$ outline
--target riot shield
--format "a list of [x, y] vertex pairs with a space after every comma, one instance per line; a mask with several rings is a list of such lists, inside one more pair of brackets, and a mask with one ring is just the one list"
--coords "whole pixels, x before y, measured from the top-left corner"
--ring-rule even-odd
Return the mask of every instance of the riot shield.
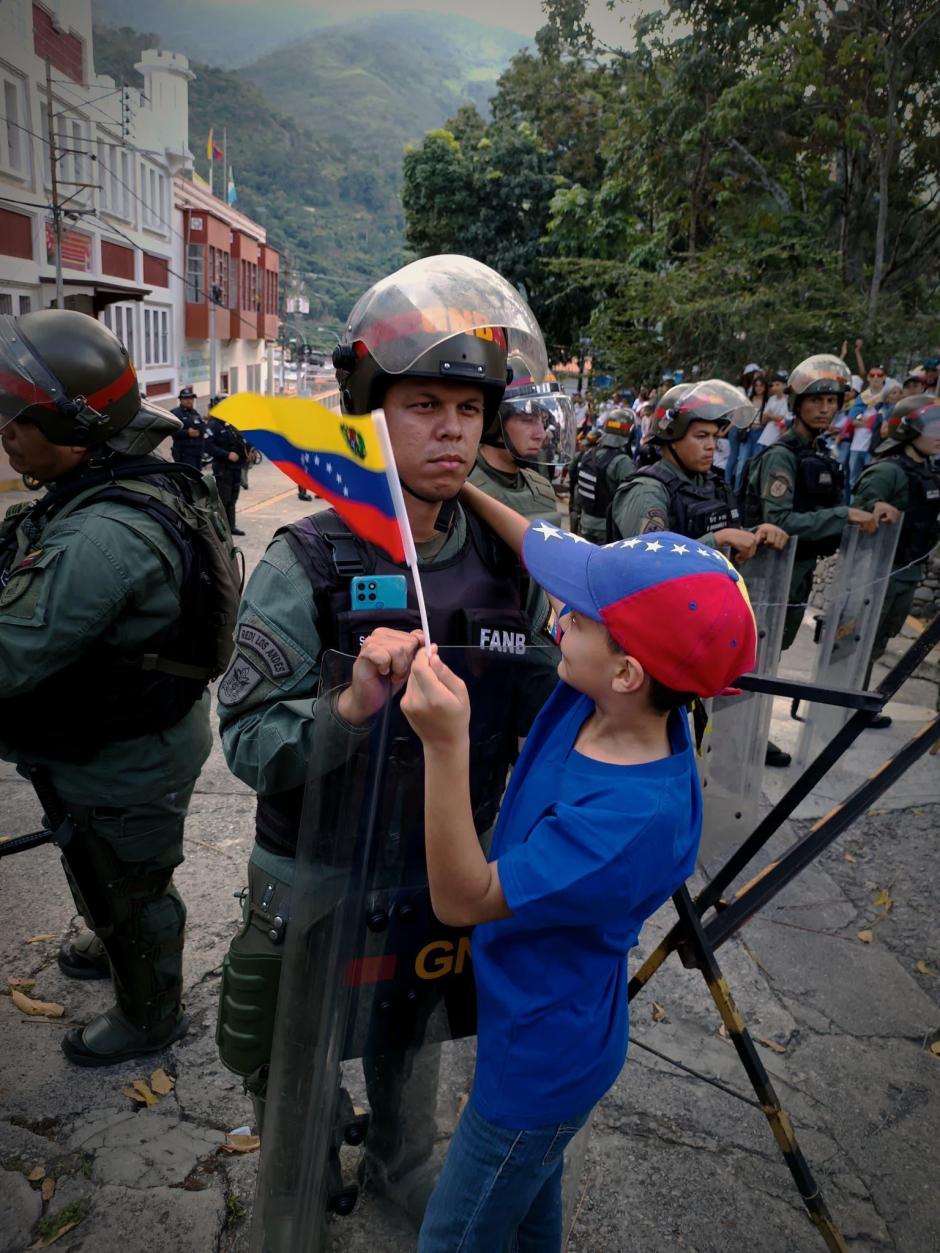
[[[765, 757], [773, 704], [772, 696], [743, 690], [739, 695], [714, 698], [702, 747], [701, 778], [703, 793], [703, 825], [701, 854], [704, 864], [726, 855], [738, 847], [757, 825]], [[778, 665], [796, 545], [792, 540], [782, 552], [764, 546], [742, 569], [757, 624], [757, 649], [754, 673], [774, 677]]]
[[[254, 1253], [320, 1253], [327, 1250], [409, 1251], [473, 1076], [475, 1003], [469, 933], [446, 927], [433, 916], [428, 893], [423, 834], [423, 752], [394, 700], [366, 731], [337, 745], [337, 724], [319, 716], [301, 827], [279, 996], [251, 1245]], [[467, 683], [471, 701], [471, 790], [476, 828], [485, 848], [522, 730], [513, 710], [533, 707], [553, 676], [544, 649], [499, 652], [474, 648], [441, 648], [441, 656]], [[333, 652], [322, 661], [321, 697], [348, 684], [354, 659]], [[566, 1193], [578, 1190], [569, 1178]]]
[[[812, 682], [819, 687], [861, 690], [871, 653], [903, 520], [903, 514], [896, 525], [881, 525], [874, 534], [866, 534], [853, 524], [845, 529], [823, 605]], [[852, 710], [813, 701], [806, 707], [794, 763], [801, 772], [844, 724]]]

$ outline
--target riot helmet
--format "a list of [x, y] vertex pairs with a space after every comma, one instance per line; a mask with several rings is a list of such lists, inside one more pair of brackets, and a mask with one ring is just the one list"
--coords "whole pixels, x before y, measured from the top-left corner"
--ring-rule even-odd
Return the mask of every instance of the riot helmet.
[[715, 422], [722, 430], [731, 425], [741, 428], [747, 428], [753, 420], [754, 410], [752, 403], [741, 388], [718, 379], [709, 379], [693, 384], [680, 384], [668, 390], [660, 399], [653, 414], [648, 439], [658, 443], [673, 443], [683, 438], [694, 421]]
[[632, 437], [635, 427], [635, 416], [631, 410], [624, 408], [616, 408], [609, 414], [603, 428], [603, 436], [617, 436], [628, 441]]
[[30, 420], [52, 444], [101, 448], [131, 454], [151, 452], [164, 438], [182, 429], [179, 420], [141, 398], [136, 374], [125, 347], [113, 332], [89, 315], [70, 310], [48, 309], [16, 317], [0, 315], [0, 429], [14, 419]]
[[496, 416], [507, 385], [507, 359], [511, 351], [521, 356], [533, 381], [542, 382], [547, 372], [546, 350], [536, 319], [518, 291], [494, 270], [468, 257], [446, 254], [417, 260], [376, 283], [360, 297], [349, 316], [342, 339], [332, 353], [344, 411], [350, 415], [367, 413], [381, 404], [388, 386], [399, 378], [450, 379], [482, 387], [485, 424]]
[[576, 450], [576, 420], [572, 401], [553, 374], [547, 373], [543, 381], [538, 381], [531, 375], [528, 363], [520, 353], [512, 352], [508, 360], [511, 378], [497, 413], [485, 422], [480, 443], [507, 449], [514, 460], [522, 464], [568, 465]]
[[887, 422], [887, 433], [885, 438], [876, 448], [876, 453], [881, 453], [908, 444], [913, 444], [921, 435], [936, 439], [940, 434], [940, 400], [931, 395], [922, 393], [903, 397], [895, 404]]
[[831, 354], [818, 354], [805, 359], [796, 366], [789, 376], [789, 402], [791, 411], [798, 416], [800, 401], [805, 395], [836, 395], [841, 408], [845, 393], [852, 384], [851, 372], [841, 359]]

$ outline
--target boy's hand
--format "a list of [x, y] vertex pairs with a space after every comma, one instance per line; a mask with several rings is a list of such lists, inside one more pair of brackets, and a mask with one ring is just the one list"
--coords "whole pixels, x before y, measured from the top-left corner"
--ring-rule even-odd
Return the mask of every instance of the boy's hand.
[[390, 695], [395, 695], [406, 683], [413, 659], [422, 639], [421, 631], [408, 633], [387, 628], [377, 628], [364, 642], [353, 666], [351, 684], [340, 695], [336, 704], [336, 711], [345, 721], [357, 726], [364, 724], [385, 704]]
[[432, 644], [432, 658], [428, 658], [426, 651], [420, 650], [414, 658], [406, 690], [401, 702], [401, 708], [411, 726], [426, 747], [453, 748], [467, 743], [470, 713], [470, 705], [466, 685], [437, 657], [437, 646]]

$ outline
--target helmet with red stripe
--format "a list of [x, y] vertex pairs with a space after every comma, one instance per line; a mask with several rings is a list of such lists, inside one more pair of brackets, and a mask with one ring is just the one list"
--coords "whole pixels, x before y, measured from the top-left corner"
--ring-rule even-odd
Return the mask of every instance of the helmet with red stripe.
[[141, 398], [136, 373], [124, 345], [111, 330], [90, 316], [73, 310], [48, 309], [20, 316], [0, 318], [0, 428], [13, 418], [33, 422], [48, 440], [55, 444], [94, 447], [105, 445], [115, 451], [139, 454], [149, 451], [182, 426], [177, 419]]

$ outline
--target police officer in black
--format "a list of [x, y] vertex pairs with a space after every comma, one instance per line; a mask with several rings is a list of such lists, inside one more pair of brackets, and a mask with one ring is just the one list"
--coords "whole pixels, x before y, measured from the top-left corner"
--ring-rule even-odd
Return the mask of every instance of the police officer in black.
[[207, 422], [198, 412], [195, 406], [196, 395], [192, 387], [186, 386], [181, 389], [178, 394], [179, 405], [170, 412], [182, 422], [182, 428], [172, 439], [172, 455], [174, 461], [193, 466], [201, 471], [207, 427]]
[[[219, 496], [226, 510], [232, 535], [244, 535], [244, 531], [236, 527], [236, 504], [241, 488], [243, 466], [247, 465], [249, 454], [248, 445], [242, 436], [234, 427], [217, 417], [210, 417], [207, 426], [205, 447], [212, 460], [212, 472], [216, 480]], [[210, 405], [210, 411], [226, 397], [220, 395], [212, 398]]]

